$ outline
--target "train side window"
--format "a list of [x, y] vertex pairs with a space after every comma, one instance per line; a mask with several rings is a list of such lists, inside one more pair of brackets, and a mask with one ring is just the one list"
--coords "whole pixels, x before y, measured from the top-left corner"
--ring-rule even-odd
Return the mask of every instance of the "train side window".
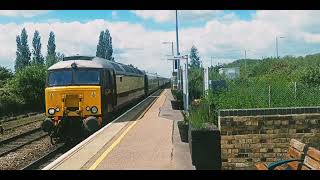
[[120, 82], [122, 82], [122, 77], [120, 77]]

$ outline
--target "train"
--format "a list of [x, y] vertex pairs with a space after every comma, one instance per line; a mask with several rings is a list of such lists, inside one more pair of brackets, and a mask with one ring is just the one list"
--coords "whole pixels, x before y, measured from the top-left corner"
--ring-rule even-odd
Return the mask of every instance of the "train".
[[146, 97], [159, 89], [169, 85], [171, 80], [154, 73], [148, 73], [130, 65], [127, 65], [102, 58], [93, 56], [77, 56], [64, 57], [63, 60], [49, 67], [46, 79], [45, 96], [45, 113], [46, 117], [42, 123], [42, 129], [50, 135], [52, 144], [64, 141], [69, 141], [76, 138], [90, 135], [111, 121], [112, 117], [116, 112], [125, 107], [130, 103]]

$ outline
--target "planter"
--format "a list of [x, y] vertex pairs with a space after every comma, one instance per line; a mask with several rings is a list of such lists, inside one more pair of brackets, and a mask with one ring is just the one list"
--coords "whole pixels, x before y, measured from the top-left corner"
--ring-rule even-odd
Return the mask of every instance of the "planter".
[[217, 128], [199, 129], [194, 129], [190, 123], [189, 128], [189, 134], [188, 136], [189, 140], [189, 144], [192, 161], [192, 163], [196, 168], [198, 170], [221, 170], [222, 163], [221, 160], [221, 146], [220, 142], [221, 138], [220, 136], [220, 132]]
[[171, 101], [172, 109], [177, 110], [183, 110], [184, 109], [183, 106], [183, 102], [178, 100], [174, 100], [176, 101]]
[[188, 140], [188, 136], [189, 124], [184, 121], [178, 121], [177, 124], [178, 122], [178, 126], [181, 139], [182, 142], [186, 142], [187, 144]]

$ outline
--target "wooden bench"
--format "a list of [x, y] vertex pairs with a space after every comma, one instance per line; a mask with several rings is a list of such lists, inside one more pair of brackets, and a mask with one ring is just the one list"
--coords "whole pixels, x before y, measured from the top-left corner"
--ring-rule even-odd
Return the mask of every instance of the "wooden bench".
[[307, 155], [306, 155], [304, 160], [302, 166], [301, 170], [320, 170], [320, 151], [312, 147], [309, 147], [308, 150]]
[[287, 153], [284, 160], [282, 160], [275, 162], [271, 163], [268, 165], [265, 163], [258, 163], [255, 165], [258, 170], [284, 170], [286, 169], [291, 170], [295, 170], [301, 168], [300, 162], [302, 162], [303, 161], [306, 149], [306, 145], [294, 139], [291, 139], [289, 148], [288, 149]]

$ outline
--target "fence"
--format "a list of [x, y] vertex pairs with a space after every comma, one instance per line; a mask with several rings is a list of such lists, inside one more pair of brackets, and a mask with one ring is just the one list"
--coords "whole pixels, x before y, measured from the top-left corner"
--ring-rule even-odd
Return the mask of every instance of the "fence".
[[309, 87], [297, 82], [269, 82], [271, 83], [252, 81], [228, 81], [226, 87], [223, 89], [216, 90], [212, 89], [215, 95], [214, 97], [216, 102], [219, 109], [233, 109], [256, 108], [265, 108], [288, 107], [295, 107], [316, 106], [320, 106], [320, 91], [319, 87]]

